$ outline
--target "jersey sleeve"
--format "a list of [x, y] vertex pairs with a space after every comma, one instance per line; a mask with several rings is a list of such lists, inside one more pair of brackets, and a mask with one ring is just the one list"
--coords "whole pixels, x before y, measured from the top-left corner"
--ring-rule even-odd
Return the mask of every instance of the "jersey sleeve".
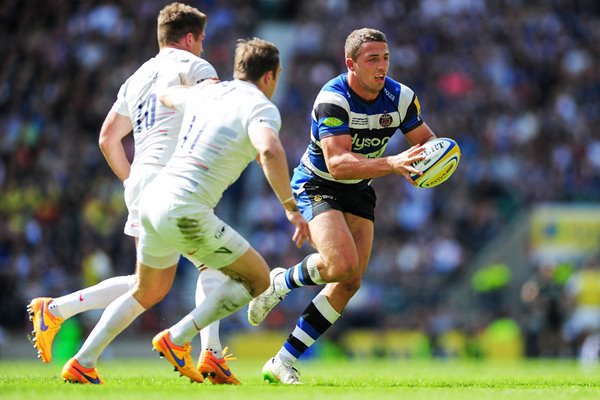
[[111, 108], [111, 110], [116, 112], [117, 113], [125, 116], [130, 117], [129, 109], [127, 105], [125, 97], [125, 93], [127, 82], [125, 82], [120, 88], [116, 100]]
[[398, 106], [400, 114], [402, 118], [400, 125], [401, 131], [405, 134], [413, 130], [423, 124], [420, 104], [416, 95], [411, 89], [406, 86], [402, 85], [402, 89]]
[[319, 140], [326, 137], [344, 134], [349, 134], [350, 130], [349, 124], [350, 116], [350, 108], [346, 99], [337, 93], [326, 91], [321, 91], [317, 97], [313, 109], [313, 118], [316, 123], [318, 132], [317, 133]]
[[277, 108], [273, 103], [269, 103], [265, 102], [256, 107], [251, 114], [248, 123], [248, 130], [249, 132], [260, 127], [265, 127], [269, 128], [278, 134], [281, 128], [281, 117], [279, 112]]
[[217, 72], [213, 66], [208, 62], [202, 59], [197, 60], [193, 66], [190, 70], [190, 74], [187, 78], [188, 81], [182, 83], [185, 85], [194, 85], [199, 83], [207, 79], [214, 78], [218, 78]]

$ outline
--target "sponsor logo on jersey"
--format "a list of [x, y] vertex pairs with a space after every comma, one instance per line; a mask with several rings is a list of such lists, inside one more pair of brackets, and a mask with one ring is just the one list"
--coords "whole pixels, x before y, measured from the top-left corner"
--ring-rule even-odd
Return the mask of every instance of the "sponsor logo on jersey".
[[355, 128], [364, 126], [368, 126], [368, 118], [365, 116], [352, 116], [351, 122], [350, 124], [352, 128]]
[[386, 145], [390, 139], [390, 137], [386, 137], [382, 139], [378, 138], [359, 138], [357, 133], [352, 138], [352, 142], [353, 150], [361, 150], [366, 147], [370, 147], [381, 146]]
[[331, 127], [338, 127], [342, 125], [343, 123], [343, 121], [337, 118], [333, 117], [328, 117], [323, 120], [323, 124], [326, 126]]
[[372, 153], [364, 154], [365, 157], [372, 159], [376, 158], [380, 158], [383, 154], [385, 150], [385, 147], [382, 147], [382, 148]]
[[383, 127], [385, 128], [390, 126], [392, 124], [393, 120], [392, 116], [390, 114], [386, 113], [385, 113], [381, 115], [379, 119], [379, 124]]
[[394, 95], [390, 92], [389, 92], [387, 88], [383, 88], [384, 92], [386, 95], [391, 101], [395, 101], [395, 95]]

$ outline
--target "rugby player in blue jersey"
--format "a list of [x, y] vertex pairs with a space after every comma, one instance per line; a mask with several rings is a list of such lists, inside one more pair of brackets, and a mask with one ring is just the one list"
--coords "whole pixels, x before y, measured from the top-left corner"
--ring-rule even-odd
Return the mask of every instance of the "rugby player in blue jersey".
[[[418, 172], [411, 164], [422, 159], [422, 144], [436, 137], [430, 128], [423, 122], [418, 98], [411, 89], [387, 76], [389, 65], [389, 51], [385, 34], [373, 29], [363, 28], [352, 32], [345, 41], [345, 63], [348, 71], [325, 83], [313, 105], [310, 143], [293, 175], [291, 183], [298, 206], [309, 224], [312, 243], [318, 252], [309, 255], [300, 263], [288, 269], [276, 268], [270, 272], [271, 284], [265, 292], [251, 301], [248, 311], [249, 323], [259, 325], [271, 310], [293, 289], [308, 285], [326, 285], [302, 313], [294, 330], [277, 354], [266, 362], [262, 375], [267, 381], [288, 384], [300, 383], [294, 363], [340, 316], [346, 305], [359, 288], [370, 257], [374, 234], [374, 214], [376, 195], [370, 184], [373, 178], [391, 174], [400, 175], [414, 184], [409, 174]], [[411, 148], [398, 154], [382, 157], [390, 137], [399, 131], [403, 133]]]

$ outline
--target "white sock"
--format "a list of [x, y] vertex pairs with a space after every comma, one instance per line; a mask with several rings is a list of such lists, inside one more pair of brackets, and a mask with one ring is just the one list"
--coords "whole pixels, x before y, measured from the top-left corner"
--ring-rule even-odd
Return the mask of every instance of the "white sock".
[[65, 320], [79, 313], [94, 309], [104, 309], [114, 300], [127, 292], [134, 287], [136, 283], [136, 279], [135, 275], [129, 275], [127, 276], [121, 276], [107, 279], [93, 286], [53, 299], [50, 303], [48, 308], [52, 315], [56, 316]]
[[579, 358], [580, 362], [587, 365], [593, 365], [599, 362], [600, 348], [600, 333], [593, 333], [588, 335], [587, 335], [585, 339], [582, 344], [581, 351]]
[[[223, 283], [229, 278], [219, 271], [207, 267], [200, 272], [196, 289], [195, 303], [197, 308], [202, 303], [208, 294]], [[200, 331], [202, 350], [211, 350], [216, 356], [221, 357], [222, 353], [222, 347], [219, 335], [220, 321], [215, 321]]]
[[101, 318], [88, 337], [75, 357], [82, 366], [89, 368], [95, 368], [98, 359], [103, 351], [114, 339], [119, 334], [133, 322], [145, 310], [133, 296], [130, 291], [115, 300], [109, 305], [103, 313]]
[[200, 329], [231, 314], [249, 303], [252, 297], [244, 285], [236, 280], [229, 279], [211, 292], [204, 300], [201, 305], [192, 310], [189, 314], [169, 329], [172, 342], [179, 346], [189, 342], [193, 339]]

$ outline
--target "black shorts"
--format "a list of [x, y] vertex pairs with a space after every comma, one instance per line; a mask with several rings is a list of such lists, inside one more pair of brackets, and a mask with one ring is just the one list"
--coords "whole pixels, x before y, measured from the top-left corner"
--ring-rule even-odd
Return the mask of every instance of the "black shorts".
[[374, 212], [376, 204], [376, 195], [374, 190], [371, 186], [366, 184], [356, 185], [347, 185], [328, 181], [313, 175], [304, 166], [299, 166], [294, 170], [294, 174], [292, 178], [291, 185], [297, 199], [299, 210], [308, 222], [317, 215], [328, 210], [337, 210], [348, 213], [373, 221], [375, 220]]

